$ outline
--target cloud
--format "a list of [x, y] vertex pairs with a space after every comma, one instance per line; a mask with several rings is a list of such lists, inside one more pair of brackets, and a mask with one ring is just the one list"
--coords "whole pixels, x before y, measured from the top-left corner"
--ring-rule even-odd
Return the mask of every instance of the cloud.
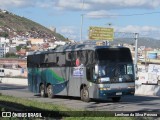
[[78, 40], [80, 35], [77, 33], [79, 33], [79, 29], [73, 26], [62, 26], [64, 27], [59, 27], [57, 30], [57, 32], [62, 34], [63, 35], [67, 38], [71, 39], [72, 40]]
[[83, 6], [82, 2], [80, 1], [82, 0], [75, 0], [77, 1], [73, 0], [66, 0], [68, 1], [64, 0], [59, 0], [56, 2], [55, 3], [58, 9], [63, 10], [81, 10]]
[[[55, 2], [57, 6], [59, 9], [68, 10], [81, 10], [83, 8], [85, 10], [106, 10], [117, 9], [132, 8], [149, 9], [154, 9], [160, 7], [160, 2], [159, 0], [66, 0], [68, 1], [64, 0], [59, 0]], [[84, 4], [82, 4], [82, 1], [83, 1]]]
[[115, 32], [119, 32], [134, 33], [139, 33], [140, 37], [147, 37], [158, 38], [160, 33], [160, 27], [150, 26], [141, 26], [131, 25], [127, 25], [129, 26], [122, 27], [116, 26], [114, 27], [115, 31]]
[[[2, 9], [15, 8], [19, 7], [17, 8], [26, 7], [35, 7], [48, 8], [52, 8], [58, 10], [81, 10], [83, 5], [82, 6], [81, 0], [66, 0], [68, 1], [64, 0], [0, 0], [0, 8]], [[85, 6], [86, 9], [87, 5], [87, 3]]]
[[12, 6], [12, 8], [17, 7], [23, 7], [34, 6], [34, 2], [31, 0], [0, 0], [0, 8], [3, 9], [11, 8]]
[[160, 27], [148, 26], [141, 26], [131, 25], [127, 25], [129, 26], [121, 27], [116, 27], [115, 30], [121, 32], [119, 31], [124, 32], [135, 32], [133, 33], [140, 32], [147, 32], [156, 31], [160, 31]]
[[98, 10], [100, 11], [95, 11], [89, 12], [86, 14], [85, 15], [89, 18], [102, 18], [107, 17], [108, 18], [112, 18], [116, 16], [116, 14], [109, 11], [103, 10]]
[[102, 9], [116, 9], [131, 8], [138, 8], [142, 9], [146, 8], [144, 9], [148, 8], [152, 9], [155, 8], [160, 7], [160, 1], [158, 0], [151, 0], [153, 1], [149, 0], [90, 0], [90, 4], [92, 4], [92, 5], [95, 9], [96, 5], [99, 7], [98, 10], [101, 6]]
[[39, 7], [52, 8], [60, 10], [69, 10], [73, 11], [78, 10], [82, 10], [82, 8], [85, 10], [89, 11], [94, 10], [106, 10], [117, 9], [132, 8], [149, 9], [154, 9], [160, 7], [160, 0], [66, 0], [68, 1], [64, 0], [0, 0], [0, 8], [20, 7], [26, 7], [35, 6]]

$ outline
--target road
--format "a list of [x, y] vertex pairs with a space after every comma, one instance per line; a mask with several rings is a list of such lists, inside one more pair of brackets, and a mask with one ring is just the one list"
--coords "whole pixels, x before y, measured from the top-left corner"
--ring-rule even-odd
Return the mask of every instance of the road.
[[0, 93], [4, 94], [5, 95], [9, 95], [23, 98], [27, 99], [34, 100], [42, 102], [47, 102], [47, 103], [63, 105], [69, 108], [76, 109], [84, 110], [107, 111], [152, 111], [160, 113], [160, 97], [144, 96], [131, 96], [123, 97], [120, 102], [114, 103], [110, 100], [104, 101], [100, 101], [92, 100], [91, 102], [87, 103], [81, 101], [80, 98], [70, 97], [57, 97], [52, 99], [48, 98], [41, 98], [41, 97], [30, 92], [28, 90], [27, 86], [20, 86], [5, 84], [0, 83]]

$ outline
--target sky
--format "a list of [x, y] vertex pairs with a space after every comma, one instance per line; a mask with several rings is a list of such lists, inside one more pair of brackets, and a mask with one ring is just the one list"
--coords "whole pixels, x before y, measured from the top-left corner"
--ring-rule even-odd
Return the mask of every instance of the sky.
[[[51, 28], [56, 28], [56, 31], [61, 34], [65, 37], [77, 41], [81, 40], [81, 29], [82, 31], [82, 39], [88, 39], [88, 31], [90, 26], [108, 27], [112, 27], [115, 32], [123, 32], [122, 36], [128, 36], [128, 33], [139, 33], [139, 37], [151, 37], [160, 40], [160, 0], [0, 0], [0, 9], [6, 10], [20, 16], [22, 16], [32, 20], [46, 27]], [[82, 22], [83, 19], [83, 24]]]

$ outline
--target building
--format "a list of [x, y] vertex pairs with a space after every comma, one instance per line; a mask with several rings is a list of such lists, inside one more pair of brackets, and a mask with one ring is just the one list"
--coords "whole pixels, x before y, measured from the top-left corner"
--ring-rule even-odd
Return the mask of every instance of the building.
[[45, 43], [44, 39], [35, 38], [37, 39], [33, 38], [31, 38], [27, 41], [30, 41], [32, 45], [42, 44]]
[[15, 53], [18, 55], [21, 56], [26, 56], [26, 49], [21, 49]]
[[0, 37], [0, 43], [9, 43], [10, 41], [10, 40], [3, 37]]
[[0, 58], [5, 57], [5, 54], [9, 52], [9, 47], [5, 46], [5, 43], [0, 43]]

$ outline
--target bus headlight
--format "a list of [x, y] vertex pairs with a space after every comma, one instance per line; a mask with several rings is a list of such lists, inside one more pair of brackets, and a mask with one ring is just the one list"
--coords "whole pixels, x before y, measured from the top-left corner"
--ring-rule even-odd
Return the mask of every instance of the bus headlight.
[[98, 88], [101, 90], [108, 90], [108, 88]]
[[128, 88], [135, 88], [135, 86], [128, 86]]

